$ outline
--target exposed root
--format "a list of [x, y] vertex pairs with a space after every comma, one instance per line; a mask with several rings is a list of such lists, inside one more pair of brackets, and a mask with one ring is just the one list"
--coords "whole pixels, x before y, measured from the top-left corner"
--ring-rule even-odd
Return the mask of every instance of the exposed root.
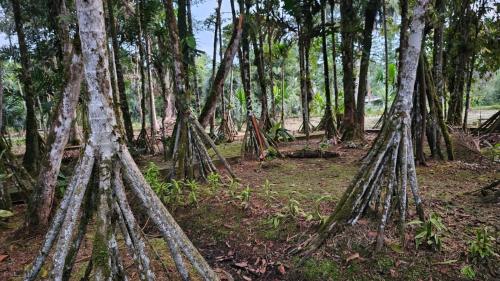
[[234, 141], [238, 133], [236, 129], [235, 124], [229, 110], [228, 110], [222, 118], [221, 124], [217, 130], [216, 143], [223, 143], [225, 142], [230, 143]]
[[155, 149], [155, 145], [154, 140], [150, 138], [145, 128], [142, 128], [139, 135], [138, 136], [135, 143], [137, 148], [141, 150], [144, 150], [144, 153], [149, 154], [154, 154], [156, 150]]
[[254, 115], [250, 113], [247, 116], [247, 125], [245, 135], [243, 140], [242, 153], [242, 157], [250, 159], [258, 159], [262, 161], [268, 156], [273, 154], [281, 156], [277, 147], [274, 143], [270, 143], [266, 136], [262, 132]]
[[[94, 153], [94, 149], [88, 144], [85, 152], [75, 168], [75, 175], [72, 179], [44, 241], [41, 251], [35, 260], [31, 269], [26, 275], [24, 280], [35, 280], [51, 249], [55, 246], [51, 276], [51, 280], [68, 280], [76, 255], [87, 230], [87, 224], [94, 214], [94, 203], [96, 199], [99, 206], [95, 215], [97, 223], [91, 265], [88, 270], [103, 280], [107, 280], [112, 277], [118, 280], [127, 280], [116, 241], [118, 235], [122, 235], [128, 250], [138, 268], [140, 280], [155, 280], [155, 275], [151, 268], [150, 261], [141, 230], [135, 219], [126, 197], [123, 183], [121, 169], [125, 170], [123, 175], [131, 187], [134, 194], [138, 197], [146, 211], [166, 241], [177, 268], [183, 280], [191, 280], [184, 259], [190, 262], [199, 273], [203, 280], [219, 280], [216, 275], [179, 227], [148, 185], [124, 146], [116, 152], [118, 157], [110, 161]], [[94, 178], [99, 178], [97, 186], [88, 184], [93, 165], [98, 165]], [[94, 164], [96, 157], [99, 161]]]
[[215, 144], [202, 127], [198, 120], [190, 115], [183, 118], [178, 118], [177, 124], [174, 134], [174, 143], [172, 152], [173, 158], [173, 165], [170, 178], [178, 178], [182, 179], [199, 177], [205, 181], [211, 173], [216, 173], [217, 169], [214, 164], [205, 146], [205, 143], [214, 150], [219, 159], [223, 164], [228, 173], [235, 179], [235, 175], [229, 165], [217, 148]]

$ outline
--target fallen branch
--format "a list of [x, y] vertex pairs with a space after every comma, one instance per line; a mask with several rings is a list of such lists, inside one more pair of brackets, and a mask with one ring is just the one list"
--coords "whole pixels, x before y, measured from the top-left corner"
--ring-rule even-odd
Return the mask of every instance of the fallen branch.
[[337, 152], [325, 151], [318, 149], [314, 150], [306, 149], [302, 149], [302, 150], [290, 152], [288, 153], [284, 153], [284, 156], [290, 158], [332, 158], [339, 157], [340, 153]]

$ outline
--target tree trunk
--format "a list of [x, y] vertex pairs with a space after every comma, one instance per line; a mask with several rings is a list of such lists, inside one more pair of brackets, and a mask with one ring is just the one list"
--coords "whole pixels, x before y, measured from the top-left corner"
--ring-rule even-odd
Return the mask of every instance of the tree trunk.
[[228, 45], [228, 47], [224, 53], [224, 57], [221, 62], [214, 79], [212, 82], [207, 99], [204, 106], [198, 119], [201, 125], [204, 127], [208, 126], [209, 119], [215, 112], [217, 103], [217, 99], [222, 93], [225, 80], [232, 66], [233, 59], [236, 54], [239, 47], [242, 33], [243, 16], [241, 16], [237, 25], [234, 26], [233, 33]]
[[[200, 89], [198, 85], [198, 76], [196, 64], [196, 57], [194, 52], [190, 52], [189, 54], [190, 58], [190, 63], [193, 67], [192, 72], [191, 70], [193, 77], [193, 91], [195, 94], [195, 106], [196, 112], [198, 115], [201, 111]], [[191, 0], [187, 0], [187, 22], [189, 35], [194, 37], [193, 28], [192, 16], [191, 5]]]
[[[336, 50], [336, 38], [335, 40], [336, 34], [334, 29], [332, 32], [332, 57], [333, 71], [334, 93], [334, 111], [337, 118], [336, 118], [337, 123], [336, 121], [337, 128], [339, 127], [340, 123], [340, 118], [338, 118], [340, 116], [339, 111], [339, 103], [338, 99], [339, 95], [338, 87], [337, 72], [337, 66], [336, 59], [337, 55]], [[332, 2], [330, 6], [330, 12], [331, 24], [334, 28], [335, 25], [334, 14], [334, 2]]]
[[17, 34], [21, 64], [21, 79], [23, 82], [23, 89], [27, 112], [25, 125], [26, 135], [25, 145], [26, 149], [23, 159], [23, 165], [31, 175], [38, 173], [41, 150], [40, 152], [40, 137], [38, 133], [38, 128], [36, 116], [36, 94], [34, 91], [31, 73], [31, 66], [28, 49], [23, 28], [23, 21], [20, 3], [20, 0], [11, 0], [15, 24], [15, 29]]
[[326, 2], [327, 1], [323, 0], [321, 10], [321, 23], [323, 28], [322, 33], [322, 51], [323, 55], [324, 77], [324, 82], [326, 101], [325, 113], [319, 125], [318, 124], [318, 129], [324, 129], [325, 133], [325, 138], [328, 140], [332, 140], [336, 144], [338, 135], [335, 119], [332, 110], [332, 106], [330, 86], [330, 82], [328, 60], [326, 31], [326, 15], [325, 17]]
[[306, 57], [307, 56], [306, 52], [305, 41], [304, 35], [303, 26], [299, 24], [299, 31], [298, 29], [299, 37], [298, 39], [299, 59], [300, 81], [302, 113], [302, 126], [300, 130], [306, 135], [306, 139], [309, 139], [310, 130], [308, 98], [309, 93], [308, 89], [307, 80]]
[[443, 64], [443, 47], [444, 43], [443, 38], [444, 25], [446, 15], [445, 14], [445, 0], [436, 0], [435, 7], [437, 16], [434, 27], [433, 50], [433, 68], [432, 68], [435, 85], [436, 93], [438, 97], [440, 103], [444, 104], [445, 95], [444, 92]]
[[150, 118], [151, 140], [154, 146], [156, 135], [159, 129], [157, 118], [155, 98], [155, 92], [153, 86], [152, 63], [151, 44], [151, 40], [148, 35], [146, 39], [146, 51], [147, 63], [148, 75], [147, 73], [148, 79], [148, 86], [149, 100]]
[[[75, 173], [67, 189], [44, 241], [40, 252], [25, 277], [26, 281], [35, 280], [54, 244], [53, 266], [50, 279], [59, 281], [70, 277], [70, 272], [65, 272], [65, 268], [72, 268], [75, 259], [71, 257], [73, 252], [78, 252], [81, 243], [72, 243], [76, 228], [78, 228], [77, 242], [82, 236], [80, 230], [85, 234], [85, 219], [79, 219], [82, 215], [82, 204], [85, 198], [90, 198], [98, 208], [95, 213], [96, 227], [91, 260], [87, 276], [92, 272], [95, 280], [126, 280], [116, 240], [117, 230], [116, 224], [111, 224], [111, 217], [116, 219], [126, 243], [129, 252], [139, 270], [140, 279], [150, 281], [156, 278], [150, 267], [148, 254], [146, 253], [142, 236], [126, 198], [121, 172], [123, 168], [123, 176], [141, 205], [158, 229], [169, 248], [168, 251], [172, 257], [182, 280], [192, 280], [184, 262], [189, 262], [203, 280], [220, 280], [193, 245], [155, 194], [144, 178], [130, 155], [126, 146], [120, 143], [121, 134], [116, 127], [116, 120], [112, 107], [112, 97], [106, 49], [106, 38], [104, 24], [102, 0], [77, 0], [76, 5], [86, 78], [90, 94], [89, 117], [92, 130], [91, 136], [75, 169]], [[88, 186], [94, 166], [98, 172], [93, 175], [98, 185], [96, 191]]]
[[379, 0], [371, 0], [366, 4], [365, 13], [365, 17], [362, 46], [362, 54], [361, 58], [358, 90], [356, 114], [355, 115], [355, 127], [354, 138], [363, 140], [364, 136], [365, 118], [364, 119], [365, 103], [365, 98], [367, 94], [368, 80], [368, 72], [372, 42], [372, 36], [376, 15], [379, 8], [380, 2]]
[[[271, 118], [274, 120], [276, 117], [276, 100], [274, 92], [274, 81], [273, 60], [273, 47], [272, 43], [273, 39], [273, 34], [272, 29], [269, 22], [268, 34], [267, 35], [268, 50], [269, 54], [268, 55], [269, 77], [270, 81], [271, 109]], [[270, 22], [269, 15], [268, 15], [267, 21]], [[271, 6], [270, 9], [272, 8]]]
[[[413, 156], [413, 149], [410, 130], [412, 99], [417, 71], [418, 61], [422, 44], [422, 36], [427, 0], [419, 0], [415, 5], [407, 47], [403, 51], [402, 63], [400, 66], [401, 82], [398, 86], [398, 93], [387, 118], [379, 135], [366, 156], [360, 169], [348, 188], [343, 195], [330, 216], [317, 232], [292, 252], [301, 252], [306, 258], [323, 243], [330, 235], [339, 233], [347, 226], [355, 224], [361, 217], [371, 202], [385, 202], [383, 209], [378, 231], [376, 249], [379, 250], [383, 244], [383, 235], [390, 211], [395, 205], [399, 206], [399, 224], [402, 241], [404, 247], [407, 200], [407, 184], [413, 194], [418, 215], [422, 221], [424, 217], [422, 202], [419, 196], [416, 173]], [[398, 196], [392, 200], [393, 193]], [[398, 204], [392, 204], [394, 200]]]
[[[262, 44], [262, 36], [260, 31], [253, 29], [250, 33], [251, 35], [254, 54], [255, 63], [257, 68], [258, 83], [260, 90], [261, 114], [259, 124], [264, 131], [268, 131], [272, 126], [271, 121], [269, 116], [268, 101], [266, 82], [266, 78], [264, 72], [264, 66]], [[260, 26], [260, 20], [258, 20], [254, 23]]]
[[353, 22], [356, 18], [356, 14], [354, 9], [352, 0], [342, 0], [340, 4], [341, 22], [341, 31], [342, 43], [341, 43], [343, 75], [344, 101], [344, 113], [342, 123], [342, 141], [351, 141], [355, 139], [354, 131], [355, 127], [355, 101], [354, 94], [355, 94], [354, 60], [353, 49], [355, 33], [353, 27], [354, 23]]
[[281, 64], [281, 115], [280, 113], [281, 119], [281, 127], [284, 128], [285, 128], [285, 116], [284, 101], [285, 83], [285, 65], [284, 60]]
[[[76, 111], [80, 95], [83, 76], [83, 66], [79, 38], [77, 35], [72, 43], [69, 38], [64, 38], [63, 45], [65, 66], [64, 67], [66, 80], [61, 99], [56, 111], [47, 140], [47, 153], [43, 159], [36, 185], [33, 190], [32, 201], [28, 206], [27, 221], [28, 226], [31, 230], [39, 226], [43, 228], [48, 225], [50, 216], [53, 210], [55, 190], [65, 147], [69, 139], [71, 129], [76, 117]], [[67, 16], [68, 12], [66, 8], [65, 1], [61, 2], [61, 17]], [[65, 32], [68, 37], [70, 32]], [[67, 28], [62, 25], [61, 29]]]
[[123, 69], [120, 58], [120, 48], [117, 36], [116, 23], [115, 24], [114, 10], [113, 5], [115, 1], [109, 1], [108, 7], [109, 27], [111, 38], [112, 45], [113, 49], [114, 61], [116, 72], [117, 82], [120, 102], [120, 106], [126, 135], [128, 143], [132, 143], [134, 139], [134, 134], [132, 125], [132, 121], [125, 89], [125, 82], [123, 73]]
[[[12, 204], [10, 196], [4, 181], [4, 177], [7, 173], [5, 165], [3, 159], [0, 159], [0, 175], [3, 175], [0, 178], [0, 209], [5, 210], [11, 210]], [[3, 138], [3, 108], [4, 110], [3, 101], [3, 66], [0, 62], [0, 138], [4, 139]]]
[[470, 96], [471, 88], [473, 77], [474, 67], [476, 54], [474, 53], [472, 56], [470, 63], [468, 76], [467, 78], [466, 95], [465, 104], [465, 108], [463, 124], [463, 129], [465, 130], [467, 129], [468, 115], [470, 108]]

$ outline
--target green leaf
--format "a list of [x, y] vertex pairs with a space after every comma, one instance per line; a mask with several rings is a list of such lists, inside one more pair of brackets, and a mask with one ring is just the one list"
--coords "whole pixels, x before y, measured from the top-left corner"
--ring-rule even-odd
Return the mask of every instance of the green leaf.
[[1, 210], [0, 208], [0, 218], [8, 218], [13, 216], [14, 214], [13, 212], [6, 210]]

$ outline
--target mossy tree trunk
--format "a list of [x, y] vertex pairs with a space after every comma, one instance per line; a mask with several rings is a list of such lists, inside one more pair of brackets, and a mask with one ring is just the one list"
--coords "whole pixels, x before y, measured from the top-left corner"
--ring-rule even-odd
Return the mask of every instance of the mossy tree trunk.
[[350, 141], [355, 140], [355, 109], [356, 111], [355, 98], [354, 55], [353, 51], [354, 45], [356, 15], [352, 0], [342, 0], [340, 3], [341, 25], [341, 39], [342, 37], [341, 46], [342, 58], [343, 78], [344, 100], [344, 112], [342, 122], [342, 141]]
[[[117, 127], [115, 115], [113, 110], [108, 58], [106, 50], [106, 35], [104, 23], [102, 0], [77, 0], [76, 3], [86, 80], [90, 96], [89, 109], [89, 118], [91, 129], [90, 138], [75, 168], [75, 172], [71, 180], [46, 236], [39, 254], [35, 259], [31, 268], [26, 274], [24, 280], [35, 280], [43, 265], [51, 249], [55, 248], [53, 256], [53, 266], [50, 279], [58, 281], [69, 278], [71, 274], [66, 270], [72, 268], [75, 261], [73, 256], [79, 250], [90, 216], [95, 216], [96, 224], [91, 262], [87, 272], [93, 272], [94, 280], [126, 280], [117, 243], [117, 236], [120, 230], [128, 250], [139, 270], [139, 280], [155, 280], [144, 244], [144, 238], [137, 225], [125, 194], [122, 177], [160, 232], [168, 247], [182, 280], [192, 280], [185, 263], [190, 263], [203, 280], [219, 280], [217, 276], [177, 224], [145, 180], [131, 156]], [[88, 184], [92, 175], [96, 184]], [[112, 216], [116, 219], [115, 223], [111, 220]]]
[[113, 51], [115, 65], [118, 89], [120, 102], [120, 106], [123, 119], [124, 127], [127, 138], [128, 143], [132, 143], [134, 138], [134, 134], [132, 125], [132, 121], [127, 97], [126, 95], [124, 75], [123, 74], [123, 69], [120, 57], [120, 47], [117, 35], [117, 28], [114, 13], [114, 5], [116, 1], [109, 1], [107, 8], [108, 8], [109, 26]]
[[427, 0], [418, 0], [413, 10], [408, 42], [407, 47], [403, 51], [402, 64], [400, 65], [401, 81], [398, 88], [398, 93], [379, 135], [363, 160], [362, 166], [336, 206], [333, 212], [318, 231], [292, 252], [301, 252], [304, 256], [308, 256], [321, 245], [330, 236], [342, 231], [346, 226], [353, 225], [361, 218], [371, 203], [377, 206], [379, 201], [383, 207], [379, 225], [376, 248], [380, 250], [384, 241], [384, 230], [388, 222], [389, 213], [397, 206], [399, 210], [399, 224], [402, 241], [404, 242], [405, 223], [407, 214], [407, 201], [408, 185], [413, 195], [418, 216], [423, 220], [424, 216], [423, 204], [419, 194], [413, 153], [413, 149], [410, 126], [411, 122], [412, 99], [416, 78], [418, 61], [422, 44], [422, 36], [424, 25], [424, 19], [427, 8]]
[[[31, 201], [29, 205], [26, 219], [29, 228], [33, 230], [37, 227], [45, 227], [48, 225], [50, 216], [53, 210], [55, 191], [64, 151], [70, 136], [70, 132], [75, 120], [78, 101], [80, 96], [81, 86], [83, 78], [83, 65], [81, 57], [80, 40], [77, 35], [72, 43], [70, 37], [66, 22], [60, 22], [62, 32], [66, 38], [60, 38], [63, 43], [65, 82], [61, 99], [57, 106], [49, 134], [47, 138], [47, 154], [42, 158], [42, 163], [36, 184], [33, 189], [33, 193]], [[68, 13], [65, 2], [66, 1], [62, 1], [60, 14], [61, 18], [67, 17]]]
[[326, 32], [327, 34], [326, 25], [326, 15], [325, 17], [326, 2], [327, 1], [323, 0], [321, 10], [321, 22], [323, 29], [321, 37], [322, 41], [323, 67], [324, 65], [324, 82], [326, 101], [325, 112], [323, 117], [320, 123], [317, 127], [318, 130], [325, 130], [325, 138], [328, 140], [332, 140], [335, 144], [339, 136], [337, 129], [336, 124], [335, 118], [332, 109], [332, 104], [330, 86], [329, 67], [328, 62], [327, 43]]
[[26, 151], [23, 158], [23, 164], [29, 173], [34, 174], [38, 173], [41, 158], [40, 141], [40, 137], [38, 131], [38, 127], [36, 115], [36, 96], [31, 75], [31, 66], [28, 48], [25, 36], [23, 24], [23, 16], [20, 1], [18, 0], [11, 0], [12, 8], [14, 16], [15, 28], [17, 34], [21, 64], [21, 80], [23, 84], [23, 89], [26, 106], [26, 123], [25, 121], [26, 139], [25, 141]]
[[232, 63], [239, 47], [243, 28], [243, 16], [240, 16], [239, 21], [234, 26], [233, 33], [223, 57], [221, 58], [221, 62], [214, 79], [212, 82], [207, 99], [198, 119], [200, 123], [203, 127], [206, 127], [215, 112], [217, 104], [217, 99], [220, 95], [222, 105], [224, 109], [221, 123], [220, 136], [223, 140], [229, 139], [233, 139], [235, 134], [233, 124], [229, 122], [228, 117], [230, 116], [229, 112], [226, 112], [224, 94], [224, 83], [232, 67]]
[[364, 140], [365, 115], [365, 100], [368, 90], [368, 71], [370, 60], [372, 41], [372, 36], [376, 15], [380, 5], [380, 0], [369, 0], [366, 5], [364, 15], [364, 27], [362, 43], [362, 51], [359, 74], [359, 83], [358, 88], [356, 109], [355, 118], [355, 124], [354, 139]]

